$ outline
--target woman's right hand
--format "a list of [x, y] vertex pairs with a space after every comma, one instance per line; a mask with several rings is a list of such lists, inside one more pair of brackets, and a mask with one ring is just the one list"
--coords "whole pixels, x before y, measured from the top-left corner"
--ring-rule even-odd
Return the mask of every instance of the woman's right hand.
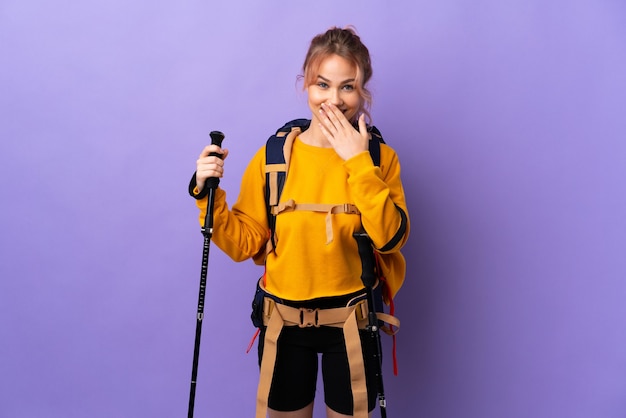
[[[202, 190], [207, 179], [213, 177], [219, 178], [223, 177], [224, 171], [224, 161], [228, 154], [228, 150], [222, 148], [217, 145], [212, 144], [205, 147], [202, 151], [196, 163], [196, 183], [198, 190]], [[209, 155], [212, 153], [221, 154], [221, 157]]]

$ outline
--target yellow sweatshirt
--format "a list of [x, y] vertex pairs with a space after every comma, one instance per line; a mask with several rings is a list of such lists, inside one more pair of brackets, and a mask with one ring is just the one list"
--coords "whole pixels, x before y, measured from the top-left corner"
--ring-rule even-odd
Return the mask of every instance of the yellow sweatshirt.
[[[400, 226], [401, 218], [396, 205], [408, 215], [400, 174], [400, 166], [396, 152], [385, 144], [380, 145], [380, 168], [374, 165], [369, 152], [365, 151], [344, 162], [332, 148], [323, 148], [307, 145], [296, 138], [293, 144], [290, 167], [280, 201], [284, 202], [292, 199], [297, 203], [355, 204], [362, 216], [342, 213], [331, 215], [333, 242], [327, 242], [326, 213], [303, 211], [283, 212], [276, 217], [276, 249], [266, 258], [266, 289], [276, 296], [290, 300], [306, 300], [320, 297], [344, 295], [362, 289], [361, 274], [361, 263], [353, 233], [365, 229], [377, 248], [382, 248], [391, 240]], [[226, 202], [226, 193], [218, 187], [215, 193], [214, 216], [212, 241], [235, 261], [243, 261], [264, 250], [269, 235], [265, 199], [265, 146], [254, 155], [243, 176], [238, 199], [230, 211]], [[206, 199], [196, 200], [200, 213], [200, 224], [204, 222], [206, 210]], [[398, 252], [409, 236], [409, 222], [407, 218], [406, 234], [390, 252]]]

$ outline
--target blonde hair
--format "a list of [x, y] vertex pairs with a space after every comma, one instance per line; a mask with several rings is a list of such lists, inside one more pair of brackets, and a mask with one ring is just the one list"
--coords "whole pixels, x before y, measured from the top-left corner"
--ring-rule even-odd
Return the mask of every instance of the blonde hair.
[[317, 80], [317, 72], [323, 60], [332, 55], [337, 55], [356, 65], [356, 89], [361, 99], [360, 107], [355, 117], [361, 113], [365, 114], [367, 122], [371, 121], [370, 109], [372, 101], [372, 97], [366, 85], [373, 75], [369, 51], [363, 43], [353, 27], [349, 26], [345, 28], [332, 27], [324, 33], [316, 35], [312, 40], [302, 68], [303, 74], [297, 78], [303, 81], [303, 88], [305, 89]]

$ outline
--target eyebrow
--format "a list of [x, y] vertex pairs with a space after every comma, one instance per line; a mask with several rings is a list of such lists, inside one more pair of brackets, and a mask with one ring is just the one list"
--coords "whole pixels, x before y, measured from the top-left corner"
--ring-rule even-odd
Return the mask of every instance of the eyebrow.
[[[357, 80], [354, 78], [350, 78], [352, 79], [348, 79], [341, 82], [340, 84], [345, 84], [354, 82]], [[328, 79], [320, 75], [316, 76], [323, 81], [330, 83], [331, 80]]]

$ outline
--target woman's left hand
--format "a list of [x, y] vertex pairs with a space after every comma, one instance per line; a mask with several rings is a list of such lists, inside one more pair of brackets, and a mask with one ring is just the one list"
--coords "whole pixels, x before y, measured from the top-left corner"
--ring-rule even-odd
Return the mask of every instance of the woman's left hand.
[[323, 103], [319, 113], [320, 127], [323, 133], [338, 154], [343, 160], [347, 160], [364, 151], [368, 151], [369, 136], [366, 125], [364, 116], [362, 113], [358, 120], [359, 131], [356, 130], [341, 111], [335, 105], [328, 103]]

